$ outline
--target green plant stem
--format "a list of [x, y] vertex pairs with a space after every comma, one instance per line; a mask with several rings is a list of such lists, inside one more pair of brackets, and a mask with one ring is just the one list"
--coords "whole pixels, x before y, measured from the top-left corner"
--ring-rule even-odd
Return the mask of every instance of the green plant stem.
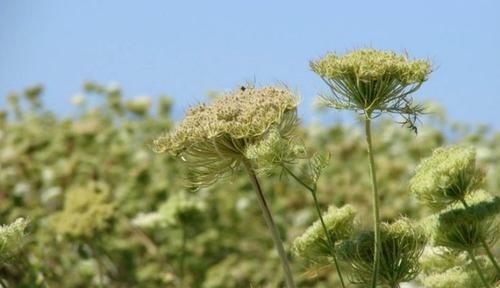
[[491, 286], [486, 280], [482, 271], [479, 265], [476, 260], [472, 250], [467, 250], [468, 253], [470, 258], [472, 261], [477, 271], [479, 276], [483, 283], [485, 287], [490, 288]]
[[286, 172], [300, 184], [308, 190], [310, 191], [313, 198], [317, 213], [321, 223], [329, 245], [330, 249], [329, 250], [334, 262], [335, 267], [339, 276], [340, 281], [343, 288], [346, 288], [345, 284], [336, 255], [335, 246], [334, 242], [331, 238], [331, 236], [324, 222], [319, 205], [317, 197], [317, 190], [315, 186], [314, 188], [307, 184], [298, 177], [289, 169], [285, 165], [281, 166], [284, 168]]
[[288, 288], [294, 288], [295, 286], [293, 279], [292, 274], [286, 253], [278, 230], [275, 224], [271, 213], [264, 195], [260, 184], [254, 170], [249, 162], [243, 162], [246, 169], [256, 193], [260, 207], [263, 213], [264, 219], [268, 227], [271, 232], [272, 238], [278, 252], [284, 272], [285, 280], [286, 284]]
[[[497, 275], [500, 275], [500, 267], [485, 240], [482, 236], [480, 239], [480, 240], [483, 247], [488, 257], [496, 269]], [[466, 209], [470, 207], [469, 206], [465, 199], [460, 199], [461, 202]]]
[[374, 244], [374, 259], [373, 268], [372, 283], [371, 287], [376, 288], [377, 284], [377, 280], [379, 267], [381, 246], [380, 239], [380, 221], [379, 204], [379, 200], [377, 184], [375, 167], [372, 144], [371, 129], [371, 119], [370, 117], [371, 113], [365, 114], [365, 133], [366, 139], [367, 149], [369, 160], [370, 173], [372, 188], [373, 205], [374, 237], [375, 235]]

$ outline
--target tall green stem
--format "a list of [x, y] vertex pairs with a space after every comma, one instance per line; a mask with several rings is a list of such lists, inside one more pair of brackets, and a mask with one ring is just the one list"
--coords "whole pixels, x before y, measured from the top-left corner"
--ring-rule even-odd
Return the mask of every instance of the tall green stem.
[[[485, 240], [481, 236], [480, 240], [483, 247], [488, 257], [496, 269], [497, 275], [500, 275], [500, 269], [499, 265], [496, 260], [493, 254], [490, 249]], [[465, 208], [469, 208], [469, 206], [465, 200], [466, 199], [460, 199], [461, 202]]]
[[279, 255], [284, 272], [285, 280], [286, 284], [288, 288], [294, 288], [295, 286], [292, 275], [287, 256], [278, 230], [275, 224], [271, 213], [264, 195], [261, 186], [255, 173], [250, 163], [246, 162], [245, 161], [244, 165], [246, 169], [256, 193], [260, 207], [263, 213], [264, 219], [268, 227], [271, 232], [274, 243]]
[[481, 280], [486, 288], [490, 288], [491, 286], [486, 280], [486, 279], [479, 265], [476, 260], [472, 250], [468, 250], [467, 253], [468, 251], [469, 256], [473, 263], [476, 269]]
[[329, 250], [334, 262], [334, 264], [340, 279], [342, 287], [345, 288], [345, 284], [336, 255], [335, 246], [333, 239], [331, 239], [331, 236], [324, 222], [317, 197], [317, 190], [315, 186], [314, 188], [307, 184], [298, 177], [289, 169], [285, 165], [281, 166], [284, 168], [286, 172], [300, 184], [308, 190], [310, 191], [313, 198], [317, 213], [321, 223], [329, 245], [330, 249]]
[[374, 232], [375, 236], [374, 243], [374, 259], [373, 268], [372, 283], [371, 287], [376, 288], [377, 284], [377, 280], [379, 267], [381, 246], [380, 239], [380, 225], [379, 200], [377, 184], [375, 167], [372, 144], [371, 129], [371, 113], [367, 113], [365, 116], [365, 133], [366, 139], [367, 149], [369, 160], [370, 174], [372, 186], [373, 210], [373, 220]]

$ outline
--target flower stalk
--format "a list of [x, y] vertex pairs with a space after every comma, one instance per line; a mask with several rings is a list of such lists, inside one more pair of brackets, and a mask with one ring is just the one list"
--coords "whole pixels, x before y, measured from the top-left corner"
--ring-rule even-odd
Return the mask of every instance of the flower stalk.
[[273, 241], [279, 255], [283, 269], [285, 278], [285, 281], [288, 288], [294, 288], [295, 286], [287, 255], [284, 248], [279, 232], [276, 226], [264, 195], [260, 184], [258, 179], [252, 167], [251, 163], [245, 160], [244, 166], [250, 178], [253, 187], [256, 193], [260, 208], [261, 208], [265, 221], [271, 233]]
[[480, 278], [486, 288], [490, 288], [491, 286], [487, 281], [484, 275], [480, 266], [477, 261], [473, 252], [470, 248], [469, 250], [467, 250], [468, 255], [477, 271]]
[[[500, 275], [500, 269], [499, 265], [496, 260], [488, 245], [483, 237], [480, 237], [480, 242], [487, 255], [487, 256], [490, 260], [495, 268], [497, 275]], [[464, 208], [468, 209], [470, 207], [466, 201], [466, 200], [462, 198], [460, 201], [464, 207]]]
[[379, 267], [381, 246], [380, 239], [380, 223], [379, 200], [378, 189], [377, 185], [375, 165], [373, 149], [372, 145], [371, 128], [371, 117], [368, 111], [365, 115], [365, 134], [366, 140], [367, 150], [369, 161], [369, 167], [371, 180], [372, 190], [373, 219], [374, 237], [375, 235], [374, 244], [374, 255], [373, 270], [372, 283], [371, 287], [376, 288]]
[[343, 288], [347, 287], [346, 286], [338, 261], [335, 249], [335, 244], [326, 226], [319, 206], [319, 202], [317, 198], [317, 188], [315, 184], [313, 187], [307, 184], [303, 181], [296, 175], [287, 167], [283, 164], [283, 169], [296, 181], [310, 192], [313, 198], [314, 203], [316, 210], [327, 240], [328, 242], [330, 255], [332, 256], [337, 273], [339, 275], [339, 279]]

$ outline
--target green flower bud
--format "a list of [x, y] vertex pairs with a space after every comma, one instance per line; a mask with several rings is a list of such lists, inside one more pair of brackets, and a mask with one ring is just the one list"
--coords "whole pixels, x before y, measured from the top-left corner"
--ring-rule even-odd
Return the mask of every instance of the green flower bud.
[[452, 146], [447, 148], [439, 148], [434, 151], [431, 157], [424, 159], [416, 169], [415, 175], [410, 182], [410, 189], [417, 197], [421, 201], [434, 210], [440, 210], [451, 204], [455, 203], [463, 199], [482, 184], [484, 176], [484, 172], [476, 168], [476, 154], [474, 149], [470, 147]]
[[[293, 243], [293, 250], [296, 255], [308, 258], [325, 256], [323, 257], [327, 257], [331, 255], [329, 250], [328, 240], [326, 236], [320, 220], [317, 220], [300, 236], [295, 239]], [[323, 219], [331, 238], [334, 243], [348, 238], [352, 235], [354, 227], [354, 220], [356, 213], [354, 207], [350, 205], [346, 205], [341, 208], [330, 206], [327, 212], [323, 215]]]

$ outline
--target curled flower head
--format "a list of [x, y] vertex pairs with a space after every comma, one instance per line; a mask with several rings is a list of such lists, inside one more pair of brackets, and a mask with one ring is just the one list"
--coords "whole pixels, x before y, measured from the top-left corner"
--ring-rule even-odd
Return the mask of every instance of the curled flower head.
[[424, 159], [417, 168], [415, 175], [410, 182], [410, 189], [417, 197], [421, 201], [434, 210], [441, 210], [449, 205], [461, 200], [481, 185], [484, 177], [484, 172], [476, 168], [476, 154], [474, 149], [470, 147], [453, 146], [446, 148], [439, 148], [434, 151], [431, 157]]
[[[300, 236], [293, 241], [293, 250], [296, 255], [308, 258], [326, 256], [332, 255], [329, 250], [328, 240], [323, 229], [321, 222], [317, 220]], [[356, 212], [353, 206], [349, 205], [346, 205], [341, 208], [330, 206], [327, 212], [322, 216], [333, 243], [349, 238], [353, 232], [354, 226], [354, 220]]]
[[470, 199], [471, 204], [466, 208], [455, 205], [437, 215], [432, 232], [432, 239], [435, 245], [458, 251], [467, 251], [478, 248], [482, 245], [483, 240], [490, 244], [494, 244], [498, 239], [500, 232], [500, 223], [499, 219], [500, 211], [500, 197], [488, 197], [484, 191], [479, 191], [476, 197]]
[[296, 125], [296, 110], [299, 100], [287, 89], [272, 87], [263, 88], [253, 88], [239, 89], [227, 95], [217, 97], [213, 103], [209, 105], [204, 104], [191, 108], [187, 113], [185, 118], [172, 133], [158, 138], [153, 142], [153, 147], [156, 152], [168, 152], [181, 157], [185, 162], [190, 170], [190, 181], [197, 186], [205, 186], [215, 182], [218, 178], [229, 175], [244, 161], [248, 160], [247, 149], [263, 141], [271, 130], [278, 129], [280, 137], [289, 138], [291, 132]]
[[337, 109], [347, 109], [364, 112], [368, 117], [374, 112], [381, 112], [396, 113], [402, 115], [411, 125], [416, 117], [423, 112], [422, 106], [413, 104], [410, 95], [419, 89], [422, 83], [426, 81], [431, 71], [431, 64], [425, 60], [411, 60], [405, 55], [401, 55], [391, 52], [372, 49], [360, 49], [344, 55], [340, 55], [333, 53], [328, 54], [320, 60], [312, 61], [310, 65], [313, 71], [321, 77], [331, 89], [333, 95], [323, 97], [324, 105]]
[[[418, 274], [420, 270], [419, 259], [427, 242], [427, 237], [425, 231], [422, 227], [406, 218], [404, 218], [390, 224], [384, 222], [381, 226], [381, 257], [379, 272], [379, 282], [390, 287], [398, 287], [398, 283], [410, 281], [415, 278]], [[374, 240], [374, 235], [373, 231], [369, 231], [358, 234], [353, 240], [344, 241], [340, 244], [338, 252], [342, 260], [349, 263], [354, 272], [351, 281], [358, 284], [366, 284], [370, 283], [373, 270]]]

